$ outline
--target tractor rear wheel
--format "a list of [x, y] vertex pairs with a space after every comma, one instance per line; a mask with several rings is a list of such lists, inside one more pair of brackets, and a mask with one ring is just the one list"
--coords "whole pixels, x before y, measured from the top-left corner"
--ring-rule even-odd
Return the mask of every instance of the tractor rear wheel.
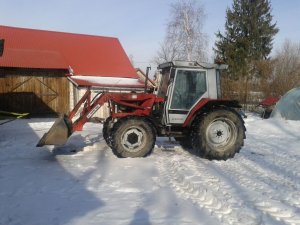
[[219, 160], [226, 160], [230, 158], [234, 157], [235, 153], [239, 152], [244, 143], [245, 135], [245, 130], [244, 122], [240, 116], [235, 110], [228, 108], [221, 108], [208, 113], [208, 114], [203, 116], [199, 116], [196, 120], [193, 126], [192, 137], [192, 144], [194, 153], [202, 157], [212, 160], [214, 159]]
[[155, 143], [156, 137], [154, 130], [151, 124], [146, 121], [145, 119], [137, 117], [132, 118], [120, 119], [114, 126], [112, 132], [112, 147], [114, 154], [120, 157], [144, 157], [151, 153]]

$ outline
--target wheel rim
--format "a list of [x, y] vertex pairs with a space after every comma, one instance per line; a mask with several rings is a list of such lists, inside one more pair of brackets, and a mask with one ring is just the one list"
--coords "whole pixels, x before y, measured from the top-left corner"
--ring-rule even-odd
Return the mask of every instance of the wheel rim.
[[145, 132], [143, 129], [136, 127], [130, 127], [130, 128], [123, 132], [122, 136], [121, 137], [121, 143], [126, 150], [130, 152], [137, 152], [144, 146], [145, 140]]
[[209, 145], [218, 151], [226, 151], [225, 147], [231, 146], [235, 143], [237, 136], [236, 127], [234, 123], [230, 120], [226, 119], [219, 120], [221, 119], [217, 119], [213, 121], [209, 124], [209, 125], [206, 132], [206, 138], [208, 145]]

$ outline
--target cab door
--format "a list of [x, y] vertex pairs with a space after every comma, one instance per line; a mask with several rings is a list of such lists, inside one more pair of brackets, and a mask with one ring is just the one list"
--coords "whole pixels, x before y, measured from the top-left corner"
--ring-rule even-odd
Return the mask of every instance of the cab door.
[[167, 114], [166, 118], [168, 124], [183, 124], [189, 112], [193, 107], [199, 101], [203, 98], [208, 97], [207, 91], [207, 87], [206, 70], [177, 68], [175, 72], [175, 77], [169, 91], [169, 96], [167, 104]]

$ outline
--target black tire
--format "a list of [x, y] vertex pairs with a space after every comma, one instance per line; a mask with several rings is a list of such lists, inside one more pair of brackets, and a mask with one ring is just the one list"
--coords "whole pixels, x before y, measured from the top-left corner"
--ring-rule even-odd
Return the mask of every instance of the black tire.
[[112, 129], [110, 124], [112, 121], [112, 117], [108, 117], [105, 121], [103, 125], [103, 127], [102, 131], [103, 137], [109, 147], [112, 147], [112, 143], [111, 130]]
[[235, 110], [228, 108], [220, 108], [222, 109], [217, 109], [204, 115], [198, 117], [193, 125], [192, 136], [192, 144], [194, 153], [201, 157], [209, 159], [224, 160], [234, 157], [235, 154], [239, 152], [244, 143], [245, 135], [245, 130], [244, 122], [239, 114]]
[[146, 121], [145, 119], [137, 117], [130, 117], [132, 118], [121, 119], [114, 125], [112, 133], [112, 147], [113, 151], [116, 156], [124, 158], [129, 157], [144, 157], [150, 154], [153, 148], [155, 143], [156, 137], [154, 130], [151, 124]]

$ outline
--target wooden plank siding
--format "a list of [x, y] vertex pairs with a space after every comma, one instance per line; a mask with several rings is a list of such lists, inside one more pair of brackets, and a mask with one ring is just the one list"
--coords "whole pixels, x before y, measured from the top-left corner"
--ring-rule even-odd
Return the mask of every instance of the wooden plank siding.
[[10, 68], [0, 68], [0, 110], [22, 112], [27, 112], [34, 116], [44, 116], [52, 114], [64, 113], [68, 113], [70, 104], [69, 99], [70, 99], [69, 92], [69, 82], [65, 75], [67, 72], [66, 70], [42, 69], [32, 69]]

